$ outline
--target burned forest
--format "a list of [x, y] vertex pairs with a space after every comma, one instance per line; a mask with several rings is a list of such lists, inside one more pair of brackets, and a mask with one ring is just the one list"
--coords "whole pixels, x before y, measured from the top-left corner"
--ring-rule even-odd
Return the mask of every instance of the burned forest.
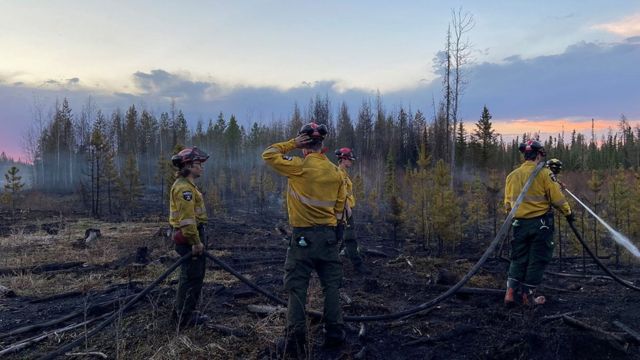
[[[273, 345], [286, 324], [286, 294], [282, 287], [283, 265], [291, 232], [286, 213], [286, 181], [265, 166], [258, 155], [271, 143], [295, 137], [298, 127], [312, 119], [329, 126], [328, 148], [351, 143], [358, 155], [352, 172], [353, 192], [359, 203], [356, 222], [359, 250], [370, 273], [358, 273], [344, 255], [344, 282], [339, 294], [346, 321], [346, 344], [337, 351], [324, 350], [319, 344], [323, 328], [312, 311], [322, 310], [322, 291], [317, 277], [313, 277], [309, 288], [310, 358], [398, 359], [411, 358], [634, 358], [637, 346], [637, 259], [614, 241], [609, 232], [567, 195], [577, 217], [575, 228], [597, 258], [629, 287], [617, 283], [587, 255], [561, 214], [557, 213], [554, 256], [539, 290], [550, 300], [542, 307], [505, 309], [502, 300], [509, 261], [510, 231], [503, 231], [505, 218], [503, 201], [505, 173], [521, 163], [517, 138], [506, 144], [491, 128], [490, 115], [486, 107], [471, 137], [456, 138], [457, 164], [453, 168], [439, 126], [445, 126], [442, 114], [428, 122], [420, 111], [386, 111], [380, 98], [363, 102], [353, 122], [346, 104], [341, 105], [334, 122], [329, 99], [317, 96], [304, 112], [295, 104], [290, 120], [242, 128], [233, 116], [188, 128], [182, 112], [173, 108], [157, 117], [132, 105], [123, 115], [118, 111], [108, 115], [85, 106], [76, 116], [66, 100], [57, 108], [51, 122], [40, 134], [33, 164], [16, 171], [8, 158], [2, 215], [0, 281], [2, 288], [1, 354], [9, 358], [38, 358], [75, 339], [82, 340], [65, 353], [124, 358], [279, 358]], [[583, 134], [574, 134], [568, 145], [559, 138], [546, 139], [547, 157], [564, 159], [563, 184], [630, 239], [638, 238], [639, 184], [636, 169], [640, 142], [623, 118], [620, 130], [596, 146], [596, 138], [585, 144]], [[178, 260], [168, 226], [168, 192], [176, 176], [170, 158], [185, 146], [193, 143], [211, 154], [199, 183], [209, 215], [207, 231], [209, 259], [199, 309], [211, 318], [206, 324], [179, 330], [169, 319], [178, 280], [177, 271], [141, 293]], [[113, 321], [86, 341], [81, 339], [106, 319]], [[482, 263], [461, 286], [455, 286], [478, 263]]]
[[[207, 4], [135, 8], [157, 19], [135, 19], [87, 4], [82, 16], [72, 15], [77, 27], [48, 22], [59, 12], [43, 2], [40, 10], [0, 4], [0, 24], [19, 25], [2, 13], [30, 14], [54, 34], [27, 32], [29, 40], [62, 44], [43, 65], [20, 58], [22, 50], [0, 37], [0, 47], [17, 53], [10, 67], [0, 66], [0, 359], [434, 359], [640, 359], [640, 124], [637, 109], [638, 61], [628, 61], [640, 54], [637, 13], [612, 23], [587, 3], [579, 16], [551, 3], [543, 16], [527, 5], [473, 8], [478, 15], [432, 3], [434, 17], [415, 3], [402, 11], [366, 3], [356, 11], [343, 4], [293, 6], [227, 3], [225, 11]], [[73, 77], [63, 70], [41, 81], [28, 80], [37, 65], [52, 69], [58, 60], [85, 72], [88, 53], [100, 73], [134, 71], [124, 85], [106, 75]], [[424, 38], [398, 41], [409, 22], [432, 46], [418, 52]], [[571, 35], [575, 43], [560, 44], [559, 33], [579, 26], [590, 29]], [[402, 14], [403, 28], [386, 21]], [[406, 67], [412, 78], [404, 82], [398, 69]], [[105, 50], [117, 45], [118, 59]]]

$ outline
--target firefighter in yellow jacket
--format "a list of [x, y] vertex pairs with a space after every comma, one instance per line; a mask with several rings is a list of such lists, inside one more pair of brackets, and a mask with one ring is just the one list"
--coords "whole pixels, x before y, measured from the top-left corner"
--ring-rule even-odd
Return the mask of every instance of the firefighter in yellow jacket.
[[[510, 264], [506, 292], [504, 301], [507, 306], [515, 305], [515, 297], [519, 291], [524, 305], [534, 304], [539, 305], [545, 302], [544, 296], [535, 296], [536, 287], [542, 282], [545, 269], [552, 257], [554, 246], [553, 236], [554, 232], [554, 215], [551, 207], [559, 209], [569, 221], [575, 221], [569, 205], [561, 191], [560, 185], [554, 181], [553, 173], [545, 166], [536, 177], [515, 214], [512, 225], [513, 235]], [[507, 212], [511, 210], [523, 187], [539, 161], [543, 161], [546, 154], [542, 145], [537, 141], [530, 140], [525, 143], [520, 144], [519, 149], [524, 155], [525, 161], [521, 166], [510, 173], [506, 179], [504, 204]]]
[[[339, 298], [339, 289], [342, 283], [342, 266], [338, 252], [338, 240], [343, 235], [336, 232], [337, 225], [342, 221], [346, 195], [344, 180], [338, 168], [323, 154], [322, 143], [327, 133], [326, 126], [311, 123], [303, 126], [295, 139], [271, 145], [262, 154], [263, 159], [278, 173], [288, 178], [287, 190], [287, 203], [289, 222], [292, 227], [292, 236], [289, 243], [285, 265], [284, 285], [288, 293], [287, 327], [284, 338], [278, 342], [278, 351], [300, 356], [306, 353], [306, 324], [305, 307], [307, 299], [307, 291], [311, 273], [314, 269], [318, 274], [324, 295], [324, 347], [334, 347], [343, 344], [345, 337], [343, 321]], [[300, 147], [305, 158], [285, 155], [289, 152]]]
[[203, 172], [203, 164], [209, 157], [208, 155], [196, 147], [184, 149], [172, 157], [172, 163], [178, 168], [177, 177], [170, 191], [170, 214], [169, 221], [172, 228], [176, 251], [183, 256], [191, 250], [193, 257], [182, 263], [174, 310], [172, 318], [181, 326], [188, 326], [206, 321], [206, 316], [194, 314], [202, 287], [205, 274], [206, 260], [204, 253], [206, 242], [204, 227], [207, 222], [207, 216], [203, 196], [194, 183], [195, 179], [201, 176]]
[[346, 146], [335, 151], [335, 154], [338, 159], [339, 168], [345, 180], [346, 189], [347, 195], [344, 214], [345, 223], [344, 240], [344, 253], [351, 261], [356, 272], [360, 274], [366, 274], [371, 273], [364, 264], [360, 254], [356, 238], [355, 224], [353, 217], [353, 211], [356, 205], [356, 200], [353, 191], [353, 184], [348, 174], [348, 170], [356, 159], [352, 150]]

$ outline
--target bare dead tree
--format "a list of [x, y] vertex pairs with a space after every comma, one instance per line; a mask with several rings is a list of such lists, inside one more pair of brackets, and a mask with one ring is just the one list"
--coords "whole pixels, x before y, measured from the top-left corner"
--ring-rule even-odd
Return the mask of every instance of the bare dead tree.
[[[466, 68], [472, 61], [472, 45], [467, 35], [473, 28], [475, 24], [474, 19], [472, 14], [468, 12], [463, 12], [462, 7], [456, 9], [452, 9], [452, 17], [447, 37], [453, 69], [453, 89], [449, 88], [450, 93], [450, 108], [449, 105], [449, 100], [447, 100], [447, 107], [451, 114], [447, 113], [447, 125], [449, 125], [449, 115], [452, 121], [454, 135], [458, 122], [458, 115], [459, 105], [467, 80], [465, 74]], [[451, 179], [452, 185], [455, 174], [456, 153], [455, 140], [455, 135], [451, 137], [452, 142], [451, 151]], [[446, 72], [450, 72], [449, 66]], [[453, 34], [450, 33], [453, 28]], [[454, 38], [450, 41], [451, 36]]]

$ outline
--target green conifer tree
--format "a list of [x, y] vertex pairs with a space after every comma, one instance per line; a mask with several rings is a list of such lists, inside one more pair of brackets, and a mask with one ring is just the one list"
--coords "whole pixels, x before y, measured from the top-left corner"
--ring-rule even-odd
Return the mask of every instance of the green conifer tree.
[[118, 183], [119, 203], [121, 207], [123, 216], [126, 221], [131, 213], [139, 207], [139, 201], [142, 197], [144, 188], [140, 178], [140, 173], [136, 163], [135, 157], [133, 154], [129, 154], [127, 158], [121, 175], [118, 179]]
[[7, 195], [5, 195], [7, 201], [13, 213], [15, 213], [15, 207], [18, 200], [21, 192], [25, 185], [22, 181], [22, 176], [18, 175], [20, 169], [15, 166], [11, 166], [5, 175], [5, 181], [4, 188]]

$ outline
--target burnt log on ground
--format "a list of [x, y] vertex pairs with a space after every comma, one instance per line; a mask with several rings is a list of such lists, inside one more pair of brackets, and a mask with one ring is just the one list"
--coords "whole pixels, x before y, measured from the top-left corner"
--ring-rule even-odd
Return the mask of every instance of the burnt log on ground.
[[629, 345], [624, 339], [617, 335], [604, 330], [603, 329], [586, 323], [576, 319], [565, 314], [562, 318], [566, 324], [576, 328], [588, 331], [595, 337], [604, 341], [614, 348], [621, 351], [626, 353]]
[[591, 279], [595, 279], [614, 280], [612, 277], [604, 275], [592, 274], [584, 274], [562, 273], [549, 271], [545, 271], [545, 274], [560, 277], [574, 278]]
[[282, 314], [286, 313], [286, 308], [281, 306], [262, 305], [256, 304], [249, 304], [251, 305], [247, 305], [247, 309], [249, 312], [264, 316], [270, 315], [276, 313], [282, 313]]
[[[136, 296], [140, 292], [122, 297], [118, 297], [98, 303], [92, 304], [87, 304], [85, 308], [71, 312], [63, 316], [40, 323], [25, 326], [11, 330], [3, 334], [0, 334], [0, 339], [11, 337], [22, 334], [50, 327], [84, 315], [91, 316], [104, 314], [106, 312], [110, 311], [122, 303]], [[163, 290], [159, 289], [154, 292], [157, 293]]]
[[628, 334], [628, 335], [634, 342], [639, 343], [640, 343], [640, 333], [630, 328], [630, 327], [619, 321], [614, 321], [613, 324]]
[[0, 275], [9, 275], [29, 273], [38, 274], [48, 272], [70, 269], [80, 267], [86, 262], [83, 261], [73, 261], [75, 262], [53, 263], [45, 264], [26, 267], [16, 268], [0, 268]]
[[130, 288], [135, 291], [140, 291], [137, 287], [138, 285], [143, 284], [139, 281], [132, 282], [112, 285], [102, 290], [90, 292], [82, 291], [73, 291], [62, 293], [40, 298], [29, 300], [29, 303], [39, 303], [52, 301], [71, 297], [82, 296], [86, 295], [89, 296], [98, 296], [110, 293], [119, 289]]
[[49, 337], [54, 335], [58, 336], [63, 333], [80, 327], [85, 326], [96, 321], [104, 318], [112, 314], [112, 312], [108, 312], [98, 317], [60, 328], [26, 339], [21, 340], [15, 343], [8, 345], [4, 349], [0, 351], [0, 356], [18, 352], [38, 343], [45, 340]]

